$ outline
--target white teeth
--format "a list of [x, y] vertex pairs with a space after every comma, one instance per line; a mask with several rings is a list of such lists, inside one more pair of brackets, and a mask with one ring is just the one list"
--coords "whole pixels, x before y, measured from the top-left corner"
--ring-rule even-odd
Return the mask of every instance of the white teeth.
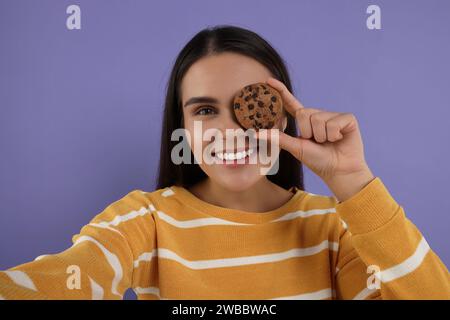
[[216, 155], [219, 159], [223, 160], [224, 158], [223, 159], [223, 154], [221, 153], [217, 153]]
[[247, 149], [249, 150], [235, 153], [226, 153], [228, 152], [222, 153], [216, 153], [216, 156], [221, 160], [237, 160], [242, 159], [252, 154], [254, 150], [252, 149]]

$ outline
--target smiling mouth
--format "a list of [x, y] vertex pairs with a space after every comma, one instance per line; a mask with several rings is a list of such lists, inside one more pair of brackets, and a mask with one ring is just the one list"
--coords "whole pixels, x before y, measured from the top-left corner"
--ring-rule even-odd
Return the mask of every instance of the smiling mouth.
[[238, 152], [222, 152], [212, 153], [212, 156], [214, 156], [220, 160], [223, 161], [231, 161], [243, 159], [248, 157], [254, 152], [255, 152], [254, 148], [248, 148], [248, 149]]

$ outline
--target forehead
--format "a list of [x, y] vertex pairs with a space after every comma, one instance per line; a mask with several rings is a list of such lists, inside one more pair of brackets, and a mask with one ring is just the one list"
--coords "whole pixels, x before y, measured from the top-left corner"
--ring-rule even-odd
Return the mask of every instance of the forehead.
[[270, 71], [264, 66], [257, 61], [249, 57], [240, 54], [227, 52], [204, 57], [194, 63], [189, 69], [182, 80], [181, 87], [182, 103], [188, 99], [195, 96], [211, 96], [223, 101], [230, 99], [244, 86], [252, 83], [263, 82], [271, 75]]

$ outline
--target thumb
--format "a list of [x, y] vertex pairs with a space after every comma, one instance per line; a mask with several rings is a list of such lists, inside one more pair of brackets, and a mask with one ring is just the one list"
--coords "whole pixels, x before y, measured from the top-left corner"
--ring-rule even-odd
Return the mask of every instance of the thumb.
[[293, 155], [298, 161], [303, 161], [304, 149], [309, 147], [310, 149], [314, 143], [308, 139], [306, 139], [299, 137], [294, 137], [283, 132], [283, 131], [278, 130], [278, 140], [276, 137], [277, 135], [271, 134], [270, 130], [263, 134], [261, 132], [265, 130], [261, 130], [256, 132], [257, 133], [253, 136], [257, 139], [270, 141], [273, 143], [278, 144], [279, 147], [287, 151]]

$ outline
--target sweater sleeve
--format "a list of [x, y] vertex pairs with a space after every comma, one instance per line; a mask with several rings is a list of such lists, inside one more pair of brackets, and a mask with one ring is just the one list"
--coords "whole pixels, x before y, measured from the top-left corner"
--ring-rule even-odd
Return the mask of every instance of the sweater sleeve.
[[340, 237], [336, 272], [336, 294], [338, 299], [450, 299], [450, 279], [448, 270], [439, 258], [430, 248], [426, 240], [414, 224], [406, 217], [403, 209], [392, 197], [380, 179], [376, 177], [359, 192], [343, 202], [337, 202], [336, 211], [344, 223]]
[[11, 268], [0, 273], [0, 299], [122, 299], [125, 291], [133, 285], [133, 263], [138, 251], [143, 249], [144, 241], [130, 241], [130, 234], [133, 234], [134, 240], [145, 239], [144, 233], [148, 237], [153, 230], [151, 223], [152, 219], [148, 218], [144, 221], [138, 219], [145, 219], [144, 215], [150, 212], [144, 207], [138, 209], [143, 203], [140, 191], [133, 191], [121, 199], [109, 205], [88, 224], [82, 227], [81, 232], [72, 237], [73, 246], [59, 253], [40, 256], [34, 260]]

